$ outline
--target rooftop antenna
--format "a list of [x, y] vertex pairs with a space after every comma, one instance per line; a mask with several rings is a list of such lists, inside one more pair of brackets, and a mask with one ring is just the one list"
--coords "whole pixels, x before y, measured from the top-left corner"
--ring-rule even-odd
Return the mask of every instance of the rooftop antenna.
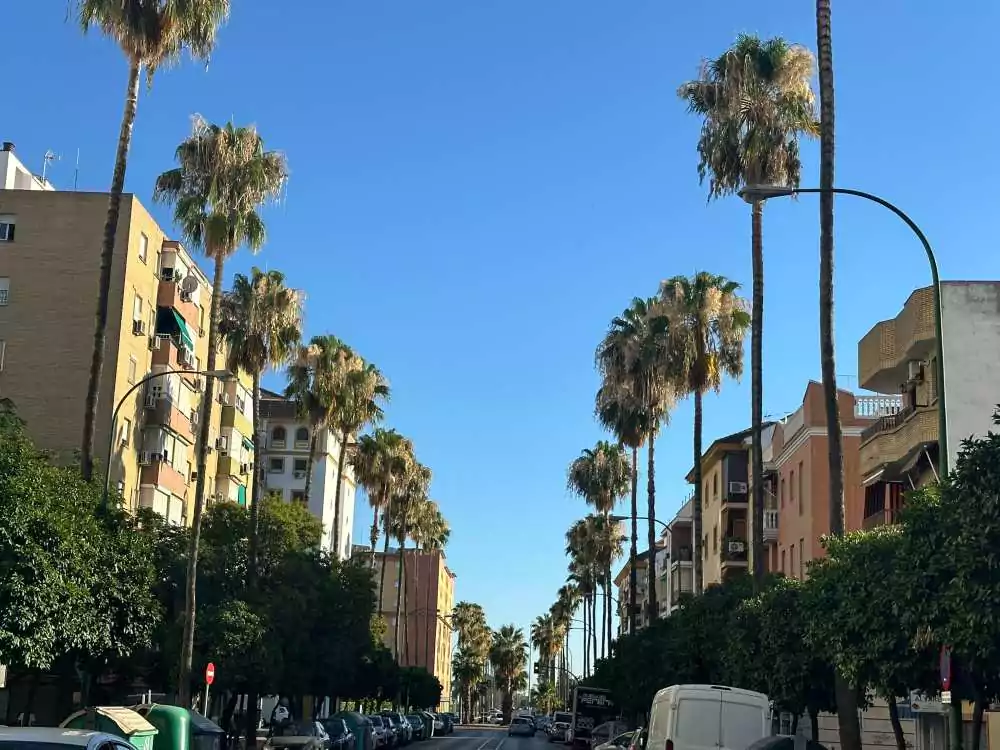
[[76, 162], [74, 176], [74, 183], [73, 190], [77, 192], [78, 186], [78, 182], [80, 162], [80, 150], [78, 147], [77, 151]]
[[46, 175], [49, 164], [62, 158], [50, 149], [45, 152], [43, 159], [43, 168], [41, 177], [44, 184], [46, 179]]

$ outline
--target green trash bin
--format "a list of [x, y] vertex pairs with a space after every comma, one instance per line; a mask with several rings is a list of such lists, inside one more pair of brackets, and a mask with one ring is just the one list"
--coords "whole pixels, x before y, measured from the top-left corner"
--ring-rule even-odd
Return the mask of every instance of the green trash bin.
[[155, 738], [158, 733], [157, 728], [137, 712], [125, 707], [113, 706], [111, 707], [92, 707], [78, 711], [68, 717], [60, 726], [64, 728], [81, 729], [104, 732], [115, 735], [127, 740], [139, 750], [154, 750]]
[[333, 714], [330, 718], [334, 718], [343, 719], [349, 728], [355, 735], [355, 746], [350, 750], [373, 750], [372, 743], [372, 736], [371, 721], [365, 716], [357, 712], [344, 710]]
[[224, 732], [218, 725], [194, 711], [178, 706], [152, 703], [132, 707], [159, 731], [153, 750], [219, 750]]

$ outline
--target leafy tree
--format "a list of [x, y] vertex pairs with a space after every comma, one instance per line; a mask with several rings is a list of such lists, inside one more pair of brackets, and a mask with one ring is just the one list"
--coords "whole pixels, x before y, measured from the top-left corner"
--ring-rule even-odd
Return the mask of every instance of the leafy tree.
[[403, 697], [402, 705], [408, 708], [413, 707], [423, 710], [435, 708], [439, 705], [442, 693], [442, 685], [438, 679], [421, 666], [410, 666], [400, 669], [400, 687]]
[[140, 75], [145, 66], [148, 85], [158, 67], [178, 61], [185, 48], [194, 59], [207, 60], [214, 47], [218, 28], [228, 17], [230, 2], [225, 0], [73, 0], [72, 7], [83, 32], [97, 27], [118, 45], [128, 61], [129, 71], [124, 110], [120, 127], [100, 255], [101, 269], [99, 282], [95, 337], [88, 386], [81, 454], [83, 479], [90, 481], [93, 474], [93, 453], [99, 396], [104, 360], [113, 257], [128, 158], [137, 108]]
[[[265, 150], [263, 141], [254, 127], [217, 126], [195, 116], [191, 135], [176, 150], [177, 167], [160, 174], [156, 181], [154, 200], [173, 203], [175, 221], [190, 244], [201, 249], [213, 260], [214, 268], [206, 370], [215, 371], [217, 363], [225, 261], [243, 245], [255, 252], [264, 245], [267, 229], [258, 211], [264, 205], [277, 198], [287, 178], [288, 170], [284, 156], [278, 152]], [[204, 512], [207, 456], [215, 382], [209, 376], [202, 399], [197, 446], [197, 479], [188, 566], [184, 628], [181, 646], [178, 701], [183, 705], [190, 704], [191, 678], [196, 610], [197, 570], [202, 516]]]
[[526, 676], [525, 669], [528, 653], [528, 647], [522, 630], [511, 624], [503, 626], [494, 632], [489, 658], [497, 684], [502, 694], [502, 711], [504, 723], [509, 723], [512, 711], [514, 691], [523, 683]]

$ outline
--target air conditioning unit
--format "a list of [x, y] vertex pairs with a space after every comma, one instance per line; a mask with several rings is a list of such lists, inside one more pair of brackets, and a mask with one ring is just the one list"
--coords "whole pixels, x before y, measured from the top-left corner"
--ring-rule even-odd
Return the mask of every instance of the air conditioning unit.
[[154, 335], [149, 338], [149, 349], [154, 352], [160, 348], [160, 337], [155, 335]]
[[240, 475], [246, 475], [251, 473], [251, 464], [247, 463], [242, 463], [240, 466]]
[[190, 302], [192, 298], [192, 293], [187, 291], [182, 290], [179, 295], [179, 298], [183, 301]]
[[193, 386], [193, 391], [200, 393], [203, 391], [203, 385], [200, 378], [199, 378], [194, 381]]
[[133, 335], [142, 336], [146, 335], [147, 326], [145, 320], [133, 320], [133, 324], [132, 329]]
[[160, 462], [164, 460], [164, 455], [160, 452], [151, 452], [148, 454], [150, 463], [156, 462]]
[[188, 369], [192, 367], [194, 363], [194, 357], [193, 352], [185, 348], [179, 350], [178, 359], [181, 365]]
[[144, 451], [139, 453], [139, 465], [148, 465], [152, 463], [151, 453]]
[[220, 396], [221, 403], [225, 406], [231, 405], [231, 399], [228, 393], [222, 392]]
[[228, 441], [226, 437], [218, 437], [215, 442], [215, 448], [221, 452], [227, 452], [228, 448]]
[[192, 470], [190, 477], [190, 481], [194, 482], [197, 481], [198, 477], [198, 471], [196, 470]]
[[744, 495], [747, 494], [748, 486], [746, 482], [740, 482], [730, 481], [728, 485], [729, 494], [740, 494]]
[[909, 382], [922, 382], [924, 375], [924, 362], [917, 360], [910, 360], [908, 363], [907, 374]]
[[198, 424], [199, 420], [199, 414], [197, 410], [192, 410], [189, 415], [189, 420], [191, 425], [194, 426]]
[[731, 553], [741, 553], [745, 551], [746, 547], [745, 542], [738, 540], [728, 541], [728, 551]]
[[158, 399], [156, 394], [152, 392], [145, 394], [144, 404], [146, 408], [155, 408]]
[[299, 479], [303, 479], [305, 476], [306, 472], [304, 471], [294, 471], [293, 474], [294, 478]]

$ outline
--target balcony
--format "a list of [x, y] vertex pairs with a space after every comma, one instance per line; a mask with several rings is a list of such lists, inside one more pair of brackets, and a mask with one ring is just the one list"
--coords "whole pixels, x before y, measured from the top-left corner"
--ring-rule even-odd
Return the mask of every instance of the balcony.
[[855, 397], [854, 414], [855, 418], [870, 419], [878, 419], [895, 415], [903, 408], [902, 397], [899, 395], [879, 394], [871, 396], [859, 396]]
[[[173, 370], [196, 370], [196, 361], [192, 351], [182, 344], [180, 337], [169, 335], [157, 334], [150, 339], [152, 351], [152, 365], [164, 367]], [[200, 376], [186, 372], [181, 376], [194, 386], [200, 385], [201, 380]]]
[[219, 476], [228, 476], [245, 481], [250, 471], [251, 464], [248, 462], [241, 463], [238, 458], [231, 455], [219, 456], [217, 474]]
[[746, 540], [733, 537], [729, 537], [724, 540], [720, 551], [720, 557], [723, 567], [730, 565], [745, 566], [748, 560], [748, 545]]
[[251, 420], [238, 409], [235, 405], [223, 403], [221, 419], [221, 424], [222, 428], [230, 428], [234, 429], [242, 436], [253, 436], [253, 426]]
[[140, 477], [140, 485], [155, 486], [166, 490], [179, 497], [183, 497], [188, 487], [187, 477], [185, 477], [166, 461], [160, 460], [154, 460], [149, 463], [141, 466]]
[[893, 524], [898, 520], [898, 510], [887, 509], [878, 511], [864, 518], [862, 522], [862, 529], [869, 530], [879, 526]]
[[157, 307], [170, 308], [178, 312], [187, 324], [193, 333], [199, 332], [201, 323], [199, 307], [192, 301], [189, 296], [181, 291], [177, 282], [173, 281], [161, 281], [158, 286], [157, 295]]
[[765, 509], [764, 513], [763, 528], [763, 541], [767, 544], [776, 544], [778, 540], [779, 528], [779, 510], [769, 510]]
[[670, 602], [671, 606], [676, 606], [682, 603], [685, 598], [693, 595], [693, 589], [690, 583], [687, 583], [680, 586], [676, 586], [671, 589]]
[[934, 346], [935, 337], [933, 297], [931, 287], [913, 291], [899, 314], [893, 320], [883, 321], [872, 328], [858, 344], [858, 365], [860, 387], [877, 392], [891, 393], [898, 385], [906, 380], [905, 368], [909, 359], [924, 359]]
[[671, 567], [674, 568], [683, 565], [690, 565], [693, 560], [693, 555], [691, 547], [683, 546], [671, 551]]
[[860, 451], [860, 473], [863, 479], [883, 466], [900, 460], [916, 447], [922, 444], [933, 443], [938, 440], [938, 418], [936, 402], [934, 405], [903, 409], [895, 414], [879, 418], [862, 432]]
[[193, 444], [195, 440], [194, 428], [197, 418], [196, 412], [185, 414], [178, 408], [176, 403], [168, 398], [157, 398], [152, 394], [147, 394], [144, 403], [146, 411], [146, 424], [165, 427], [182, 438], [189, 444]]

